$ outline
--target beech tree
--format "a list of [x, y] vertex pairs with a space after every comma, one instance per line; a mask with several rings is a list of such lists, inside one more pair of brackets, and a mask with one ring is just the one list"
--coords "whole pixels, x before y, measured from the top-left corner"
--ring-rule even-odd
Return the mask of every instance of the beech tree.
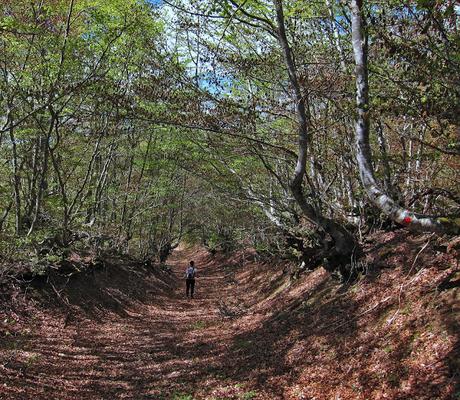
[[458, 233], [460, 226], [457, 220], [444, 217], [431, 217], [413, 212], [399, 205], [380, 188], [374, 176], [371, 151], [369, 140], [370, 130], [370, 117], [371, 109], [369, 99], [368, 56], [368, 49], [365, 28], [364, 5], [363, 0], [351, 0], [352, 20], [352, 40], [355, 63], [357, 116], [356, 125], [356, 153], [361, 181], [370, 200], [383, 212], [396, 222], [416, 230]]
[[305, 177], [309, 146], [311, 141], [311, 135], [309, 131], [309, 119], [307, 113], [308, 104], [306, 106], [307, 95], [302, 93], [298, 80], [298, 75], [290, 46], [286, 34], [282, 0], [274, 0], [274, 4], [276, 12], [277, 28], [276, 27], [277, 34], [283, 53], [285, 63], [288, 71], [289, 79], [293, 88], [295, 96], [296, 111], [299, 127], [298, 142], [299, 140], [298, 156], [294, 174], [290, 187], [294, 197], [305, 215], [309, 220], [321, 228], [333, 238], [333, 252], [328, 249], [329, 253], [326, 257], [337, 262], [334, 258], [339, 257], [339, 264], [344, 263], [351, 262], [351, 258], [356, 249], [357, 244], [353, 236], [342, 226], [332, 219], [324, 217], [307, 201], [303, 192], [303, 181]]
[[[242, 115], [244, 108], [252, 110], [253, 116], [248, 122], [251, 129], [246, 128], [247, 133], [244, 137], [248, 151], [262, 162], [262, 166], [274, 180], [267, 184], [273, 188], [273, 182], [285, 197], [296, 202], [303, 215], [316, 228], [317, 232], [324, 242], [324, 251], [318, 259], [329, 258], [333, 269], [338, 264], [348, 264], [357, 246], [355, 238], [338, 220], [324, 215], [322, 209], [326, 203], [322, 201], [314, 182], [318, 182], [319, 173], [314, 162], [316, 155], [312, 145], [312, 125], [308, 92], [310, 88], [300, 85], [300, 79], [306, 82], [305, 72], [299, 73], [294, 58], [294, 53], [290, 45], [285, 26], [285, 19], [282, 2], [274, 1], [271, 6], [267, 3], [240, 3], [232, 1], [221, 1], [214, 10], [225, 21], [219, 25], [219, 41], [217, 45], [220, 54], [215, 53], [215, 45], [212, 38], [201, 39], [201, 53], [219, 60], [223, 60], [228, 57], [235, 61], [228, 74], [233, 87], [232, 92], [239, 96], [237, 87], [247, 92], [251, 100], [234, 103], [233, 107], [242, 111], [237, 114], [239, 118], [249, 118]], [[244, 64], [240, 67], [237, 53], [230, 53], [227, 49], [236, 47], [238, 34], [234, 31], [240, 28], [253, 32], [254, 37], [258, 46], [268, 47], [272, 58], [281, 56], [284, 63], [282, 71], [277, 68], [277, 78], [288, 84], [281, 88], [286, 91], [278, 100], [291, 103], [296, 111], [298, 139], [297, 151], [291, 150], [291, 143], [281, 144], [277, 140], [276, 145], [281, 152], [285, 151], [289, 158], [284, 162], [282, 175], [272, 160], [273, 154], [276, 150], [269, 127], [257, 122], [257, 106], [268, 110], [267, 106], [262, 106], [256, 92], [264, 93], [263, 81], [246, 74]], [[259, 205], [270, 220], [282, 229], [290, 231], [289, 225], [284, 225], [281, 216], [283, 208], [282, 203], [273, 196], [273, 191], [267, 196], [259, 197], [263, 188], [256, 188], [234, 168], [227, 169], [240, 182], [240, 186], [246, 187], [246, 196]], [[187, 9], [188, 5], [183, 2], [174, 3], [176, 8], [190, 18], [201, 18], [201, 24], [215, 25], [204, 17], [195, 17], [205, 15], [206, 6], [201, 4]], [[225, 108], [225, 103], [217, 99], [216, 108], [221, 109]], [[308, 178], [306, 174], [308, 164], [313, 175]], [[250, 45], [244, 53], [249, 55], [252, 51]], [[304, 184], [309, 185], [308, 194], [304, 191]], [[293, 172], [286, 173], [289, 163]], [[267, 15], [270, 11], [273, 15], [274, 22]], [[253, 140], [257, 140], [259, 146], [255, 148]], [[268, 156], [267, 149], [271, 147], [272, 152]], [[295, 217], [298, 212], [289, 212]], [[254, 54], [254, 60], [261, 55]], [[276, 115], [273, 109], [268, 111]]]
[[[184, 236], [213, 248], [232, 248], [238, 240], [266, 251], [281, 251], [310, 262], [306, 266], [346, 267], [357, 254], [363, 236], [374, 229], [395, 227], [392, 221], [415, 228], [454, 232], [458, 229], [455, 220], [460, 205], [458, 169], [458, 56], [457, 12], [451, 1], [433, 3], [424, 1], [363, 4], [329, 0], [314, 2], [283, 0], [141, 1], [64, 0], [48, 3], [36, 0], [26, 3], [7, 0], [0, 5], [0, 155], [5, 162], [0, 164], [0, 232], [12, 249], [55, 236], [68, 240], [82, 234], [144, 257], [163, 261]], [[423, 217], [429, 214], [447, 217]]]

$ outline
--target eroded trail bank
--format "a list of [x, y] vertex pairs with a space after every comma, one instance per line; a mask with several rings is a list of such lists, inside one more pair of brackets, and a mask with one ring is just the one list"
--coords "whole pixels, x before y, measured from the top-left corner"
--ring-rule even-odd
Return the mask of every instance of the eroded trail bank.
[[[223, 357], [231, 364], [231, 353], [226, 354], [226, 344], [220, 339], [225, 332], [221, 328], [228, 298], [234, 303], [236, 291], [225, 265], [220, 265], [204, 251], [183, 250], [176, 252], [170, 261], [171, 271], [157, 271], [149, 274], [138, 270], [139, 266], [115, 265], [121, 260], [113, 260], [94, 277], [76, 284], [61, 295], [68, 307], [63, 309], [40, 310], [29, 303], [24, 315], [11, 314], [19, 320], [30, 319], [31, 326], [18, 329], [11, 326], [10, 335], [3, 337], [0, 394], [1, 398], [86, 399], [131, 398], [169, 399], [196, 388], [212, 385], [221, 375], [221, 365], [218, 359]], [[199, 270], [195, 300], [185, 298], [182, 276], [189, 257], [196, 260]], [[92, 279], [99, 283], [95, 287]]]
[[[212, 255], [201, 249], [180, 249], [169, 262], [170, 271], [115, 259], [107, 260], [105, 267], [65, 282], [50, 281], [32, 285], [26, 292], [19, 290], [5, 302], [1, 310], [0, 363], [0, 399], [147, 399], [180, 400], [203, 399], [211, 400], [274, 399], [452, 399], [459, 390], [459, 270], [456, 255], [444, 251], [428, 237], [414, 237], [400, 232], [382, 235], [367, 250], [368, 273], [351, 286], [339, 284], [321, 268], [293, 282], [284, 263], [255, 262], [253, 251], [240, 252], [228, 257]], [[199, 271], [196, 298], [192, 301], [185, 297], [182, 275], [189, 259], [195, 259]]]

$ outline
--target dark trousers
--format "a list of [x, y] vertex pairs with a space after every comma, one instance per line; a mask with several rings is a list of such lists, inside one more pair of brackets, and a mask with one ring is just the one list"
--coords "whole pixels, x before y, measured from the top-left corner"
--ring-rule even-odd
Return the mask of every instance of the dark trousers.
[[188, 298], [189, 292], [190, 292], [192, 298], [193, 298], [195, 285], [195, 279], [186, 279], [186, 294]]

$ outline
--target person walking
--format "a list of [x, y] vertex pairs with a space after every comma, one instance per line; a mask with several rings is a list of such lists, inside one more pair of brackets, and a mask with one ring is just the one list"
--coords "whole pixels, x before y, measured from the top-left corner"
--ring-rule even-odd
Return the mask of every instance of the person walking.
[[185, 272], [186, 286], [186, 296], [189, 297], [189, 292], [192, 299], [193, 297], [194, 299], [195, 279], [197, 271], [198, 270], [196, 270], [194, 261], [190, 261], [189, 265], [186, 270]]

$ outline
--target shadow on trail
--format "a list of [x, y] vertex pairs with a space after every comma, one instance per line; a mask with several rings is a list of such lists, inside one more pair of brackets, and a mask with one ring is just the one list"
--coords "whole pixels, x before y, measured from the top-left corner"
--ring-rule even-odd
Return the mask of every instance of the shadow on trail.
[[[171, 294], [171, 286], [174, 281], [174, 276], [158, 267], [159, 266], [149, 267], [122, 259], [114, 259], [101, 267], [85, 270], [70, 277], [58, 274], [53, 274], [48, 277], [46, 282], [39, 281], [31, 283], [31, 289], [48, 299], [49, 306], [62, 310], [62, 305], [66, 306], [69, 313], [96, 320], [113, 313], [123, 317], [129, 317], [127, 310], [155, 301], [160, 306], [164, 296]], [[54, 290], [50, 292], [50, 286]]]
[[[454, 288], [450, 288], [445, 292], [444, 292], [447, 299], [447, 307], [443, 310], [442, 317], [443, 324], [445, 328], [451, 335], [455, 337], [455, 342], [453, 343], [451, 351], [447, 355], [445, 360], [439, 360], [435, 366], [439, 368], [445, 368], [447, 371], [446, 375], [449, 376], [453, 384], [452, 396], [460, 396], [460, 303], [458, 300], [460, 292], [460, 288], [456, 287]], [[457, 271], [457, 279], [460, 273]], [[447, 283], [444, 287], [450, 287]], [[452, 283], [450, 279], [448, 283]]]
[[325, 278], [312, 290], [316, 295], [309, 299], [295, 301], [284, 310], [277, 311], [258, 328], [235, 336], [231, 347], [228, 353], [229, 358], [233, 358], [233, 363], [226, 365], [229, 375], [238, 380], [254, 379], [259, 387], [264, 387], [283, 399], [284, 389], [279, 383], [276, 377], [282, 377], [289, 382], [297, 381], [302, 371], [295, 368], [298, 356], [302, 358], [306, 364], [317, 363], [320, 356], [324, 358], [325, 352], [329, 352], [329, 357], [336, 358], [343, 358], [350, 350], [347, 345], [347, 341], [355, 335], [358, 328], [354, 319], [358, 305], [345, 298], [332, 300], [322, 299], [321, 295], [331, 290], [334, 284], [329, 278]]
[[[94, 272], [93, 287], [88, 287], [84, 276], [73, 282], [66, 294], [69, 306], [82, 312], [65, 327], [61, 319], [42, 319], [46, 326], [31, 337], [14, 364], [5, 364], [6, 384], [18, 388], [25, 388], [18, 399], [94, 400], [99, 398], [172, 400], [180, 392], [198, 399], [210, 397], [214, 388], [243, 385], [257, 393], [264, 400], [287, 399], [287, 391], [301, 382], [304, 388], [321, 393], [324, 398], [334, 398], [334, 388], [346, 388], [351, 399], [375, 398], [374, 388], [384, 386], [395, 390], [392, 399], [429, 399], [420, 391], [430, 388], [431, 393], [437, 393], [431, 377], [420, 377], [419, 385], [398, 394], [396, 390], [408, 376], [407, 361], [412, 350], [418, 325], [415, 317], [406, 323], [414, 325], [411, 329], [390, 329], [388, 323], [398, 306], [396, 297], [384, 302], [378, 285], [370, 284], [355, 296], [358, 287], [341, 287], [323, 271], [316, 271], [304, 282], [286, 287], [287, 279], [280, 266], [277, 273], [268, 265], [255, 265], [243, 270], [239, 259], [226, 260], [199, 251], [195, 252], [177, 252], [171, 260], [172, 274], [129, 265], [110, 265], [104, 270]], [[190, 258], [197, 261], [198, 271], [196, 300], [185, 299], [183, 273]], [[447, 359], [439, 361], [439, 368], [451, 368], [451, 378], [458, 384], [458, 340]], [[225, 318], [220, 309], [222, 302], [238, 304], [242, 312], [232, 318]], [[458, 321], [446, 312], [445, 324], [451, 332], [458, 332]]]

